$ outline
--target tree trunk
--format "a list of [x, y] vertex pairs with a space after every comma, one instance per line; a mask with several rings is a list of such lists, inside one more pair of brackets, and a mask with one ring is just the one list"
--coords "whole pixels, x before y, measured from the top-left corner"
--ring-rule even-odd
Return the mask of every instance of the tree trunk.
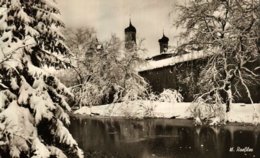
[[226, 112], [229, 112], [230, 110], [230, 106], [232, 103], [232, 94], [231, 85], [229, 84], [227, 84], [225, 89], [226, 91], [227, 96], [226, 99]]

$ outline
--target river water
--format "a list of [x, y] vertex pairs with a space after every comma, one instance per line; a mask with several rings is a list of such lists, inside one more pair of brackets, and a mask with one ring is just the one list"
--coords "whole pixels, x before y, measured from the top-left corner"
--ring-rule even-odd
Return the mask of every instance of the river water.
[[230, 124], [219, 127], [210, 127], [206, 126], [198, 127], [194, 126], [192, 120], [162, 119], [128, 120], [130, 119], [114, 118], [76, 117], [72, 117], [69, 129], [81, 148], [85, 153], [85, 157], [104, 158], [260, 158], [260, 127], [247, 125]]

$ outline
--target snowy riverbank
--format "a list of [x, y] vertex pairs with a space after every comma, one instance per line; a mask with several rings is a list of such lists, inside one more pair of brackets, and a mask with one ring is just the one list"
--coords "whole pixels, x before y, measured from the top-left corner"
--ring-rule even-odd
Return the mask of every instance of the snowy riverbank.
[[[139, 101], [137, 102], [119, 103], [111, 104], [89, 107], [83, 107], [75, 111], [74, 110], [74, 114], [87, 115], [98, 115], [108, 117], [115, 117], [138, 118], [143, 118], [147, 117], [158, 118], [176, 118], [185, 119], [192, 118], [192, 115], [189, 110], [190, 103], [178, 103], [162, 102], [156, 101], [158, 102], [144, 101]], [[260, 115], [260, 104], [250, 104], [236, 103], [231, 105], [231, 110], [226, 117], [229, 122], [248, 123], [260, 123], [259, 117], [256, 117], [255, 110]]]

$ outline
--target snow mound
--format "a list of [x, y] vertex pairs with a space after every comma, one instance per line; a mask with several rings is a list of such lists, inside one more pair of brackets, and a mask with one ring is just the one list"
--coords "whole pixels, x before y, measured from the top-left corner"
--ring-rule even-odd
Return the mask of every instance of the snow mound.
[[74, 114], [86, 115], [90, 115], [91, 113], [91, 108], [86, 106], [83, 107], [75, 111]]
[[94, 113], [103, 116], [121, 117], [134, 118], [142, 118], [146, 117], [159, 118], [188, 118], [191, 116], [189, 112], [187, 110], [190, 104], [191, 103], [176, 103], [166, 102], [152, 101], [141, 100], [137, 101], [133, 101], [118, 103], [102, 105], [98, 106], [88, 107], [83, 107], [78, 110], [75, 111], [74, 114], [80, 114], [85, 115], [83, 114], [89, 115]]
[[[83, 107], [75, 111], [74, 114], [86, 115], [97, 114], [101, 116], [110, 117], [116, 117], [137, 118], [143, 118], [147, 117], [154, 118], [176, 118], [183, 119], [192, 118], [193, 115], [189, 109], [192, 103], [179, 103], [154, 101], [140, 100], [138, 101], [133, 101], [118, 103], [102, 105], [89, 107]], [[260, 111], [260, 104], [251, 104], [235, 103], [231, 105], [231, 110], [226, 116], [226, 120], [230, 122], [258, 124], [260, 123], [259, 115]], [[220, 121], [219, 117], [211, 118], [210, 125], [217, 125]], [[194, 118], [196, 124], [201, 125], [201, 120], [197, 118]]]
[[231, 109], [227, 116], [228, 121], [231, 122], [239, 122], [248, 123], [259, 124], [260, 122], [259, 116], [260, 110], [260, 104], [251, 104], [235, 103], [236, 104], [232, 104]]

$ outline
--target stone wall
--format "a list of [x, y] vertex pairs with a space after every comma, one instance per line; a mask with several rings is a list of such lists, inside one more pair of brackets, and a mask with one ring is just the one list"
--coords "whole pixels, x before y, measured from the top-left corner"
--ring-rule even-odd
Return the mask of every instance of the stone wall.
[[[193, 60], [176, 64], [172, 66], [168, 66], [140, 72], [140, 75], [144, 77], [148, 82], [155, 93], [159, 93], [163, 91], [163, 89], [175, 89], [180, 91], [184, 98], [184, 102], [190, 102], [194, 100], [194, 95], [199, 92], [199, 75], [201, 71], [205, 66], [207, 62], [207, 59], [196, 59], [198, 60]], [[254, 102], [260, 102], [260, 82], [256, 82], [249, 86], [251, 93]], [[234, 96], [234, 102], [250, 103], [247, 95], [246, 90], [242, 85], [238, 85], [239, 89], [240, 87], [241, 96]], [[260, 65], [260, 59], [255, 62], [247, 65], [248, 68], [252, 69], [256, 67], [256, 65]]]

